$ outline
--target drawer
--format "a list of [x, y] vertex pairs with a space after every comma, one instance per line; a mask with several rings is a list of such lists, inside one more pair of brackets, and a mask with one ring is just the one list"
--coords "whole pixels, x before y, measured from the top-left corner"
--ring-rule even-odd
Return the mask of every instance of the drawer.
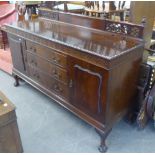
[[52, 62], [52, 63], [60, 66], [66, 68], [67, 60], [66, 61], [66, 56], [62, 54], [61, 54], [54, 50], [34, 43], [29, 41], [26, 41], [26, 46], [27, 50], [38, 55], [39, 56], [44, 58]]
[[55, 65], [50, 63], [50, 61], [48, 61], [42, 58], [28, 52], [27, 53], [27, 63], [38, 68], [44, 72], [48, 74], [54, 78], [61, 81], [65, 83], [69, 83], [66, 81], [68, 80], [67, 76], [67, 72], [66, 70], [59, 67]]
[[63, 84], [58, 81], [54, 79], [50, 81], [49, 81], [48, 85], [48, 89], [52, 91], [53, 92], [54, 92], [59, 95], [68, 100], [69, 96], [69, 87], [68, 89], [67, 85]]
[[46, 76], [39, 71], [39, 70], [32, 66], [28, 64], [28, 68], [29, 76], [34, 80], [41, 84], [45, 87], [47, 88], [48, 85], [47, 76]]
[[33, 66], [32, 67], [29, 63], [29, 76], [34, 80], [39, 83], [47, 89], [66, 99], [70, 98], [68, 97], [69, 95], [69, 89], [67, 85], [60, 82], [56, 80], [50, 76], [45, 73], [44, 73], [37, 68]]

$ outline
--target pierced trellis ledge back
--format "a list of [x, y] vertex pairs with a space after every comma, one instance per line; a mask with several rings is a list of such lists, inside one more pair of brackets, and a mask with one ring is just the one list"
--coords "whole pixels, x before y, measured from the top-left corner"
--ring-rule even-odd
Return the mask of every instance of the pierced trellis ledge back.
[[43, 9], [45, 8], [39, 8], [39, 16], [42, 17], [50, 19], [64, 22], [76, 25], [78, 25], [90, 28], [98, 29], [103, 31], [107, 31], [115, 33], [117, 33], [130, 36], [133, 37], [142, 39], [143, 38], [144, 24], [145, 21], [141, 20], [143, 21], [140, 25], [132, 23], [126, 22], [119, 22], [106, 19], [97, 18], [91, 17], [86, 16], [77, 14], [67, 13], [58, 11]]

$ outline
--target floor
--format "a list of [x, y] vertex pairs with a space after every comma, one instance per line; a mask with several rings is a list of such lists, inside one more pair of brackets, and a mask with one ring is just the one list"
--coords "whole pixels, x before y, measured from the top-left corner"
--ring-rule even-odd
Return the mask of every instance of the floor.
[[10, 74], [12, 74], [12, 64], [11, 53], [9, 48], [4, 49], [6, 50], [2, 49], [0, 49], [0, 69]]
[[[16, 111], [18, 119], [18, 123], [23, 146], [25, 152], [30, 153], [37, 152], [66, 152], [66, 153], [70, 152], [79, 153], [83, 152], [87, 153], [92, 152], [98, 152], [97, 148], [99, 144], [100, 138], [96, 133], [93, 127], [92, 127], [68, 111], [63, 108], [41, 93], [29, 85], [24, 83], [23, 83], [17, 88], [13, 86], [14, 81], [12, 77], [4, 72], [0, 70], [0, 90], [16, 105], [17, 109]], [[110, 134], [107, 139], [107, 144], [109, 148], [107, 152], [155, 152], [155, 146], [154, 148], [155, 140], [155, 130], [153, 127], [153, 122], [150, 122], [146, 128], [142, 131], [138, 131], [136, 125], [130, 125], [122, 120], [115, 126]]]

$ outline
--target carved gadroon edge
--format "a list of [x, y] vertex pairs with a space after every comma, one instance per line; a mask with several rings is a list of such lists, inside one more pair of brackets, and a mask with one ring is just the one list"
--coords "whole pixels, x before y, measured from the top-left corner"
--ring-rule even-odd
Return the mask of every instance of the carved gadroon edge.
[[142, 43], [137, 46], [122, 53], [116, 56], [110, 58], [105, 56], [100, 55], [97, 53], [83, 49], [79, 48], [78, 46], [74, 46], [70, 44], [64, 43], [55, 39], [52, 39], [46, 38], [40, 35], [22, 30], [15, 28], [9, 25], [6, 25], [6, 32], [10, 33], [11, 34], [16, 35], [20, 37], [31, 41], [39, 44], [43, 46], [48, 46], [46, 47], [51, 48], [59, 52], [62, 52], [72, 56], [82, 56], [82, 59], [85, 60], [85, 59], [89, 61], [88, 62], [92, 63], [96, 62], [98, 65], [103, 67], [107, 69], [111, 69], [111, 68], [116, 66], [119, 62], [127, 61], [132, 58], [140, 57], [142, 55], [144, 46]]

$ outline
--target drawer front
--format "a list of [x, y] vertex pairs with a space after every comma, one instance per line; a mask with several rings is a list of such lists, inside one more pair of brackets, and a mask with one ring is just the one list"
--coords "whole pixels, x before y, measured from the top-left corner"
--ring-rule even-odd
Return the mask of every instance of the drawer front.
[[59, 95], [68, 100], [69, 98], [69, 87], [68, 89], [67, 85], [61, 83], [54, 79], [52, 80], [48, 83], [48, 89], [52, 91], [53, 92], [54, 92]]
[[58, 65], [64, 68], [66, 68], [67, 61], [66, 60], [66, 56], [62, 54], [60, 54], [56, 51], [52, 49], [47, 48], [29, 41], [26, 41], [26, 46], [27, 50], [38, 55], [39, 56], [45, 58], [50, 61], [54, 64]]
[[43, 76], [45, 75], [40, 72], [39, 71], [39, 70], [35, 68], [35, 67], [28, 64], [28, 66], [29, 76], [34, 80], [41, 84], [45, 87], [47, 88], [48, 85], [47, 76]]
[[69, 83], [66, 81], [68, 80], [67, 76], [67, 72], [66, 70], [59, 67], [50, 63], [50, 62], [35, 55], [28, 52], [27, 53], [27, 63], [40, 69], [44, 72], [48, 74], [54, 78], [65, 83]]
[[65, 99], [67, 99], [68, 101], [69, 91], [67, 85], [64, 84], [54, 79], [50, 76], [45, 73], [44, 73], [37, 68], [33, 66], [32, 67], [29, 63], [28, 67], [29, 65], [29, 75], [32, 79], [36, 81], [49, 90], [57, 94], [58, 95], [59, 95]]

